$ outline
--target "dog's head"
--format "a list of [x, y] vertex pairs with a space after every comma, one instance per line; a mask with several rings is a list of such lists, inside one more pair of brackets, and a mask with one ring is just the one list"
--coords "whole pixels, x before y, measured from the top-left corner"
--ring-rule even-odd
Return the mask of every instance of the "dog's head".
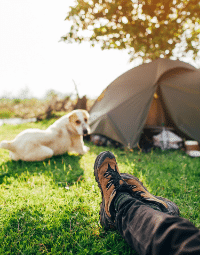
[[90, 132], [89, 123], [88, 125], [89, 119], [89, 113], [85, 110], [78, 109], [80, 110], [75, 110], [73, 111], [69, 114], [69, 118], [70, 130], [79, 135], [83, 135], [85, 136], [89, 134]]

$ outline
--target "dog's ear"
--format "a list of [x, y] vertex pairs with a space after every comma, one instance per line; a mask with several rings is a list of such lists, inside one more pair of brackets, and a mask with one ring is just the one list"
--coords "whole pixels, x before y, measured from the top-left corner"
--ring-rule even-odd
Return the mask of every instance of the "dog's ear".
[[75, 123], [76, 119], [77, 121], [77, 117], [76, 113], [73, 113], [69, 115], [69, 122], [74, 123]]
[[68, 132], [72, 134], [72, 133], [76, 133], [76, 129], [74, 124], [75, 120], [75, 118], [74, 114], [70, 114], [68, 117], [68, 123], [66, 123], [66, 128]]

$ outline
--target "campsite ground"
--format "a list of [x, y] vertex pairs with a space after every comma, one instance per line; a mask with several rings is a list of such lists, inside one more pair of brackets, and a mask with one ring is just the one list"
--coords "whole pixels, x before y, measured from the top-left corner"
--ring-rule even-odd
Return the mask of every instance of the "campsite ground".
[[[121, 172], [127, 172], [138, 177], [153, 194], [163, 196], [174, 201], [180, 208], [181, 216], [188, 219], [200, 229], [200, 203], [199, 199], [200, 193], [200, 160], [196, 158], [191, 158], [182, 151], [164, 151], [156, 150], [144, 155], [139, 150], [127, 151], [113, 148], [97, 147], [90, 142], [86, 142], [91, 149], [86, 155], [82, 156], [67, 154], [49, 159], [42, 162], [25, 162], [21, 161], [15, 162], [10, 160], [8, 151], [0, 149], [0, 244], [0, 254], [106, 254], [134, 254], [119, 234], [114, 231], [105, 232], [101, 227], [99, 221], [99, 206], [101, 199], [99, 189], [95, 181], [93, 173], [93, 166], [96, 156], [103, 150], [111, 150], [116, 156]], [[18, 133], [24, 129], [37, 127], [43, 129], [50, 125], [54, 120], [47, 121], [45, 120], [38, 123], [23, 124], [16, 126], [4, 125], [0, 127], [0, 141], [4, 139], [12, 139]]]

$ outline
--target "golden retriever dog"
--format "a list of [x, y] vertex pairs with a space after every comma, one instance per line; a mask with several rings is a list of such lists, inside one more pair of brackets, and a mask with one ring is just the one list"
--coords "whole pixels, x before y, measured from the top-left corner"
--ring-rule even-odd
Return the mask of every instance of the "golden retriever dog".
[[41, 161], [51, 157], [54, 155], [61, 155], [67, 152], [74, 152], [80, 154], [84, 154], [90, 149], [85, 146], [83, 140], [83, 136], [88, 134], [90, 131], [88, 123], [89, 115], [88, 111], [82, 110], [75, 110], [62, 117], [56, 121], [50, 126], [45, 130], [35, 129], [29, 129], [25, 130], [18, 134], [14, 140], [10, 141], [5, 141], [5, 140], [0, 143], [0, 148], [8, 149], [10, 151], [10, 155], [11, 159], [15, 160], [32, 161]]

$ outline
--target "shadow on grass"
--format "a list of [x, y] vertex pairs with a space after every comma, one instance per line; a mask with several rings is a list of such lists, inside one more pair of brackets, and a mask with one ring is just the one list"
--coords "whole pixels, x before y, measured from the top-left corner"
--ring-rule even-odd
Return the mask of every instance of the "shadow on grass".
[[136, 254], [127, 244], [116, 231], [110, 231], [106, 232], [101, 228], [99, 227], [98, 222], [94, 219], [92, 220], [90, 215], [88, 212], [89, 208], [77, 208], [75, 209], [67, 205], [58, 212], [48, 214], [39, 207], [37, 208], [30, 206], [24, 207], [12, 214], [10, 216], [4, 224], [4, 228], [0, 235], [1, 245], [4, 251], [8, 251], [12, 254], [37, 254], [41, 253], [62, 254], [80, 254], [78, 255], [87, 254], [95, 255], [108, 254]]
[[55, 156], [51, 158], [44, 161], [36, 162], [14, 161], [10, 161], [6, 162], [1, 165], [0, 174], [0, 184], [8, 182], [8, 179], [15, 179], [19, 178], [23, 175], [39, 175], [44, 174], [48, 177], [51, 177], [54, 181], [56, 183], [63, 186], [66, 185], [70, 185], [77, 181], [81, 180], [84, 173], [84, 170], [80, 166], [79, 162], [82, 156], [78, 155], [73, 155], [66, 154], [59, 156]]

